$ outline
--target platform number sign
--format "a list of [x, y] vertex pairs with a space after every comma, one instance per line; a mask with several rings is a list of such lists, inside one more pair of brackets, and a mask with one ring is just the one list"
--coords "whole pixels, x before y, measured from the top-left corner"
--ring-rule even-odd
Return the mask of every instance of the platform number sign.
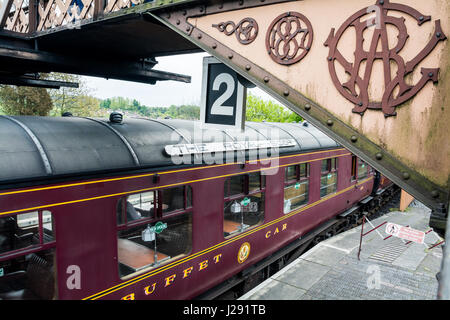
[[203, 61], [202, 105], [201, 106], [201, 120], [203, 124], [208, 125], [222, 126], [224, 127], [242, 129], [244, 128], [245, 116], [246, 89], [239, 80], [238, 74], [230, 68], [213, 57], [205, 57]]

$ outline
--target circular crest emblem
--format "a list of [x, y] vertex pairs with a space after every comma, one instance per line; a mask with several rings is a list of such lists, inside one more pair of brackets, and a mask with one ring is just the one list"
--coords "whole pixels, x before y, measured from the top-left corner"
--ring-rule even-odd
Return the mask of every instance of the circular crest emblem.
[[242, 244], [238, 252], [238, 263], [241, 264], [246, 261], [250, 253], [250, 244], [247, 242], [246, 242]]
[[309, 51], [311, 47], [313, 39], [313, 30], [310, 22], [303, 14], [296, 12], [286, 12], [275, 18], [269, 27], [266, 37], [266, 48], [271, 58], [276, 62], [283, 65], [291, 65], [303, 59]]

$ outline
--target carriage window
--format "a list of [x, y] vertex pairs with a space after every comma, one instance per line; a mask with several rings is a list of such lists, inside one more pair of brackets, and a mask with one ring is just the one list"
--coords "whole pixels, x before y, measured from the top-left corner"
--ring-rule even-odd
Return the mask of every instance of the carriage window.
[[0, 300], [6, 300], [13, 299], [17, 300], [28, 299], [53, 299], [55, 296], [55, 289], [54, 246], [55, 246], [54, 225], [53, 217], [51, 212], [47, 210], [37, 210], [39, 211], [28, 212], [0, 218]]
[[142, 193], [131, 195], [126, 198], [120, 199], [117, 206], [117, 220], [118, 224], [122, 224], [136, 220], [154, 218], [155, 214], [156, 200], [156, 191], [151, 191]]
[[0, 218], [0, 255], [7, 252], [30, 248], [54, 241], [53, 229], [53, 221], [51, 212], [46, 210], [41, 210], [19, 214], [12, 216]]
[[[182, 186], [145, 193], [146, 199], [144, 206], [140, 207], [138, 202], [134, 208], [141, 214], [140, 218], [135, 220], [129, 220], [122, 203], [121, 215], [125, 220], [118, 219], [118, 254], [119, 276], [122, 278], [140, 271], [154, 268], [185, 255], [191, 251], [192, 227], [192, 190], [190, 186]], [[127, 197], [127, 204], [130, 197], [140, 198], [140, 194]], [[122, 198], [119, 202], [119, 208], [121, 205]]]
[[352, 157], [351, 172], [351, 180], [356, 180], [357, 176], [357, 158], [354, 154]]
[[228, 178], [224, 186], [224, 193], [226, 197], [232, 196], [244, 193], [244, 189], [245, 183], [243, 174], [239, 176], [233, 176]]
[[320, 193], [321, 197], [323, 197], [336, 192], [337, 188], [337, 158], [328, 159], [322, 160], [321, 171], [321, 182]]
[[[308, 164], [304, 163], [286, 167], [285, 170], [284, 197], [284, 207], [283, 211], [285, 214], [290, 212], [294, 210], [307, 203], [308, 203], [309, 180], [308, 173]], [[295, 174], [291, 173], [295, 172]]]
[[[246, 174], [230, 177], [225, 180], [224, 217], [224, 226], [223, 224], [224, 236], [226, 237], [240, 233], [251, 227], [261, 223], [264, 219], [264, 207], [265, 203], [264, 199], [265, 183], [264, 175], [259, 172]], [[226, 193], [227, 188], [238, 181], [242, 184], [239, 187], [235, 185], [235, 190], [242, 190], [238, 193]]]
[[365, 162], [358, 158], [358, 171], [357, 169], [358, 175], [358, 180], [360, 180], [364, 179], [368, 177], [368, 170], [367, 165]]

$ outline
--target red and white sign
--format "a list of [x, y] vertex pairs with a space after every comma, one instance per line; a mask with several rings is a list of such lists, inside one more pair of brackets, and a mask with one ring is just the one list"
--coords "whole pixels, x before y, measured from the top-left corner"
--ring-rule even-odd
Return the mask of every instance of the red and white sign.
[[424, 243], [425, 233], [421, 231], [417, 230], [407, 227], [392, 223], [387, 223], [385, 232], [393, 236], [401, 238], [407, 240], [419, 243]]

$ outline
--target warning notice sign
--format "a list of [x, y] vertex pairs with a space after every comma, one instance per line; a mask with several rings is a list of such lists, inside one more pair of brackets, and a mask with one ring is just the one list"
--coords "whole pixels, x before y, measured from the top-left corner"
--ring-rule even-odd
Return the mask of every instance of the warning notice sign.
[[418, 243], [424, 243], [425, 233], [421, 231], [417, 230], [407, 227], [392, 223], [387, 223], [385, 232], [393, 236]]

